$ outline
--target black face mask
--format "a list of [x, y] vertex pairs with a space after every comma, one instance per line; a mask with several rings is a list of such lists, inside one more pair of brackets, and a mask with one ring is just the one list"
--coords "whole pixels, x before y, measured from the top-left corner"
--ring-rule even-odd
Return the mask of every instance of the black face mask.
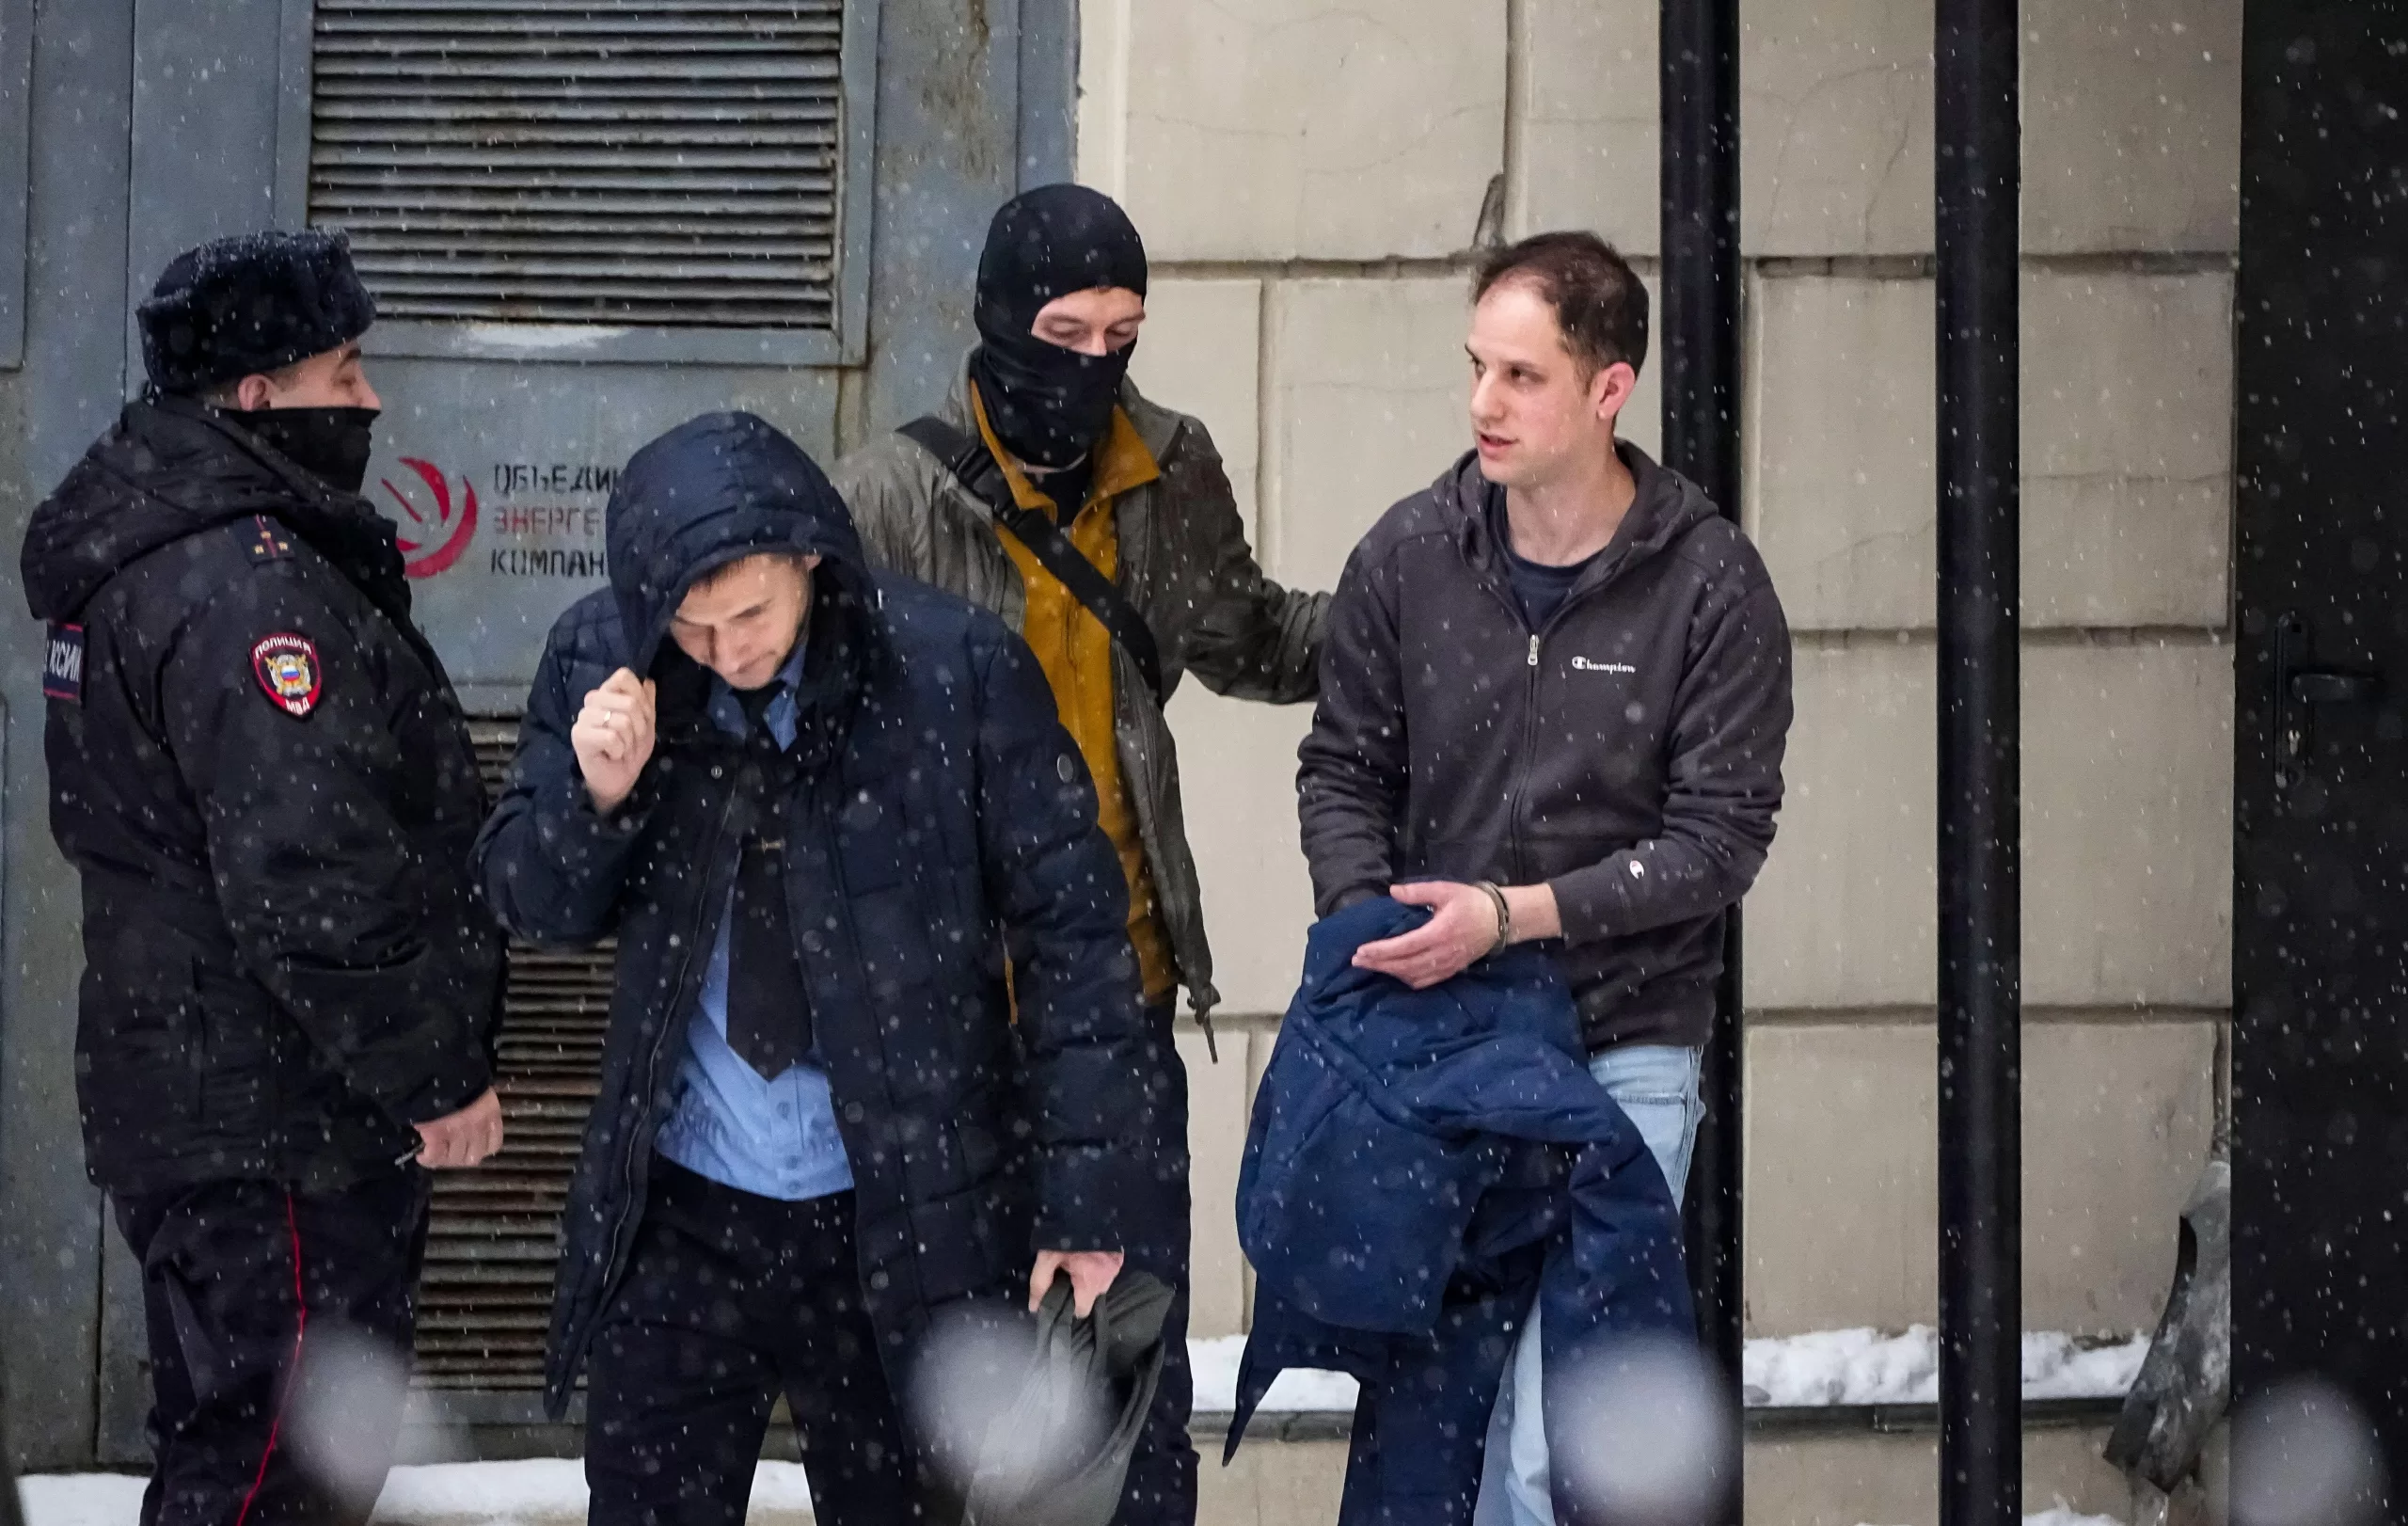
[[973, 374], [990, 423], [999, 439], [1021, 460], [1048, 468], [1067, 468], [1090, 452], [1104, 437], [1134, 349], [1134, 343], [1099, 357], [1061, 347], [1025, 333], [1012, 338], [990, 338], [972, 358]]
[[361, 407], [316, 406], [253, 410], [227, 410], [228, 415], [285, 457], [341, 491], [356, 494], [362, 485], [372, 449], [372, 425], [380, 410]]
[[1053, 299], [1081, 291], [1119, 288], [1145, 294], [1148, 272], [1142, 242], [1121, 210], [1107, 197], [1085, 187], [1055, 184], [1025, 193], [998, 211], [980, 262], [974, 315], [982, 343], [971, 361], [971, 373], [990, 424], [1005, 446], [1020, 460], [1054, 469], [1071, 465], [1104, 438], [1134, 348], [1133, 344], [1100, 357], [1085, 355], [1043, 341], [1031, 332], [1037, 316]]

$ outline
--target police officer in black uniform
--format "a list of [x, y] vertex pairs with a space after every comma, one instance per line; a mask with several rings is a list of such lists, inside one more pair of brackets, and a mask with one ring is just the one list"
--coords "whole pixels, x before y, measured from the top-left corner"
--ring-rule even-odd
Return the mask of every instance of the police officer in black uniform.
[[356, 1486], [388, 1458], [343, 1456], [341, 1492], [312, 1472], [295, 1412], [314, 1400], [341, 1404], [345, 1437], [389, 1440], [398, 1425], [358, 1408], [401, 1397], [338, 1388], [329, 1358], [364, 1338], [407, 1353], [427, 1216], [427, 1169], [475, 1166], [501, 1144], [489, 1053], [499, 992], [500, 942], [467, 873], [483, 799], [463, 715], [440, 661], [415, 625], [395, 530], [359, 496], [377, 405], [356, 343], [374, 313], [340, 236], [310, 232], [223, 239], [177, 257], [138, 312], [150, 385], [33, 516], [21, 558], [32, 614], [47, 623], [47, 743], [54, 835], [81, 873], [85, 949], [76, 1069], [88, 1168], [141, 1265], [155, 1396], [149, 1427], [156, 1460], [143, 1526], [365, 1519]]

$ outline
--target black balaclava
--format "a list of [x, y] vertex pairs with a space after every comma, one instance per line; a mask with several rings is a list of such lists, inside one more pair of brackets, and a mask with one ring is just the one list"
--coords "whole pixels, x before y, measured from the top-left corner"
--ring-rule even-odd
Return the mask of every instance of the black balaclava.
[[357, 493], [362, 485], [372, 450], [372, 425], [380, 410], [361, 407], [310, 406], [252, 410], [227, 409], [225, 413], [286, 458], [343, 492]]
[[1135, 345], [1093, 358], [1046, 342], [1030, 331], [1040, 310], [1061, 295], [1097, 288], [1125, 288], [1143, 295], [1147, 289], [1147, 261], [1139, 234], [1118, 205], [1100, 192], [1069, 183], [1035, 188], [1006, 204], [993, 219], [979, 266], [974, 314], [981, 343], [971, 358], [971, 374], [992, 431], [1015, 458], [1053, 469], [1071, 465], [1101, 442]]

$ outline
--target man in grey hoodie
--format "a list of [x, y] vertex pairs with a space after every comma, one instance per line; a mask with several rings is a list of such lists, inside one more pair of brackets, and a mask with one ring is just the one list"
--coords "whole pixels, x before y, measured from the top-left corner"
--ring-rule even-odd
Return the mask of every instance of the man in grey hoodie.
[[[1315, 723], [1299, 754], [1302, 833], [1322, 915], [1382, 893], [1434, 912], [1422, 928], [1362, 948], [1355, 962], [1424, 988], [1511, 943], [1542, 940], [1576, 993], [1593, 1073], [1631, 1116], [1678, 1195], [1699, 1121], [1698, 1060], [1711, 1024], [1728, 913], [1753, 882], [1772, 840], [1790, 707], [1790, 636], [1758, 553], [1697, 487], [1615, 435], [1647, 349], [1647, 293], [1626, 262], [1594, 234], [1558, 231], [1494, 251], [1480, 266], [1468, 345], [1474, 445], [1434, 485], [1392, 507], [1353, 552], [1331, 608]], [[1498, 1400], [1478, 1518], [1483, 1526], [1553, 1521], [1535, 1311]]]

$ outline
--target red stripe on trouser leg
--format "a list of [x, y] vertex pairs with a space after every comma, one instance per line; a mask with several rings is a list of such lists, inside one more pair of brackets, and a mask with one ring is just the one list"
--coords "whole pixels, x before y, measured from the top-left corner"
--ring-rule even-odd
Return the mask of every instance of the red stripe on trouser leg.
[[307, 1313], [302, 1252], [293, 1195], [288, 1189], [286, 1196], [287, 1220], [293, 1265], [296, 1315], [296, 1327], [290, 1366], [255, 1480], [237, 1515], [234, 1526], [244, 1526], [264, 1484], [266, 1473], [278, 1443], [281, 1423], [300, 1375], [300, 1363], [306, 1332]]

